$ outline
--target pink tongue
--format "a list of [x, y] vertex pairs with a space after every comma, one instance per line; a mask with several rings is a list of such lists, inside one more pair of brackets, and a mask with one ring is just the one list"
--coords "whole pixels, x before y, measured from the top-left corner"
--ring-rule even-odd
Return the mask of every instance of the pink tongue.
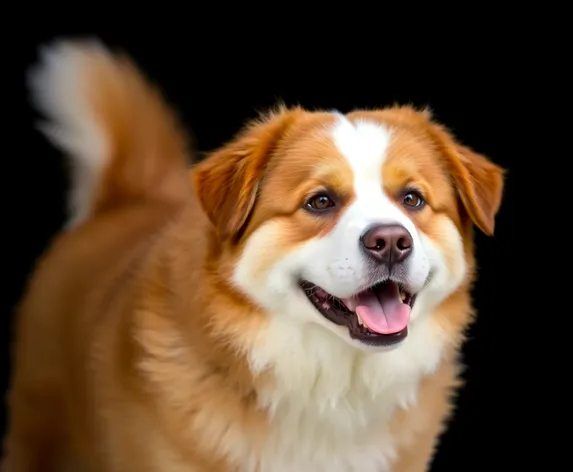
[[402, 303], [398, 287], [395, 283], [387, 283], [376, 290], [376, 293], [370, 290], [362, 293], [350, 299], [344, 299], [343, 302], [350, 310], [354, 311], [358, 314], [365, 325], [372, 331], [381, 334], [392, 334], [397, 333], [405, 329], [409, 321], [411, 308], [406, 304]]

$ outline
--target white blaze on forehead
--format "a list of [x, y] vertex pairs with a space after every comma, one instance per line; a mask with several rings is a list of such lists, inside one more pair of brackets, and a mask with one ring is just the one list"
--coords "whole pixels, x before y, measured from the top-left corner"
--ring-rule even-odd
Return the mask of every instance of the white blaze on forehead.
[[334, 144], [348, 162], [353, 172], [353, 180], [355, 195], [355, 200], [347, 212], [346, 224], [352, 226], [359, 226], [362, 231], [367, 225], [375, 223], [384, 224], [398, 223], [404, 225], [411, 232], [415, 230], [413, 223], [396, 206], [385, 194], [383, 189], [384, 185], [382, 171], [392, 137], [392, 131], [381, 124], [364, 120], [359, 120], [353, 123], [341, 115], [331, 132]]
[[368, 181], [379, 184], [381, 183], [381, 167], [385, 159], [387, 150], [391, 139], [391, 131], [374, 122], [360, 121], [353, 123], [341, 115], [332, 131], [334, 142], [337, 148], [349, 162], [354, 172], [356, 181]]

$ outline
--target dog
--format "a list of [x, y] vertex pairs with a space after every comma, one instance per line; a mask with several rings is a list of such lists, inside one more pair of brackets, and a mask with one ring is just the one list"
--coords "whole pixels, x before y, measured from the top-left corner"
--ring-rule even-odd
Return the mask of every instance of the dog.
[[108, 472], [272, 472], [301, 471], [419, 472], [428, 470], [440, 437], [452, 413], [453, 397], [461, 382], [459, 353], [466, 329], [474, 318], [470, 289], [475, 279], [474, 230], [492, 235], [502, 199], [505, 169], [461, 143], [427, 111], [405, 106], [342, 113], [281, 106], [251, 122], [230, 141], [201, 160], [196, 160], [175, 113], [130, 58], [94, 41], [59, 40], [46, 46], [28, 78], [33, 100], [46, 119], [40, 128], [69, 158], [72, 179], [69, 220], [40, 259], [18, 308], [14, 350], [14, 369], [9, 395], [9, 429], [5, 441], [5, 472], [103, 471]]

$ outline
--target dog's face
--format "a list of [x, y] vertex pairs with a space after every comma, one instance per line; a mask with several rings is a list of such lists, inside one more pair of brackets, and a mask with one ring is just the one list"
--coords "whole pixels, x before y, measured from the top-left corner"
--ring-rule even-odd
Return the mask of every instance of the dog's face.
[[318, 324], [355, 346], [364, 349], [398, 345], [407, 335], [409, 325], [432, 310], [459, 287], [466, 278], [473, 223], [491, 235], [502, 192], [502, 170], [485, 158], [460, 145], [425, 113], [406, 108], [354, 113], [345, 116], [333, 113], [310, 113], [299, 109], [282, 111], [250, 127], [234, 141], [195, 168], [195, 182], [200, 200], [234, 264], [232, 282], [272, 316], [284, 322]]

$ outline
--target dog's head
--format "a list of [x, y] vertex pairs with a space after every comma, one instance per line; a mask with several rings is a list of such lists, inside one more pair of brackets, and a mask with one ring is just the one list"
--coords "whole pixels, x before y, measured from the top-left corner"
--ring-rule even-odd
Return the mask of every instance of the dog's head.
[[375, 111], [361, 111], [346, 115], [290, 109], [283, 109], [252, 124], [230, 143], [195, 167], [194, 178], [198, 197], [218, 236], [224, 265], [233, 264], [233, 284], [272, 316], [294, 323], [316, 323], [359, 348], [396, 345], [406, 337], [409, 325], [432, 310], [466, 281], [471, 260], [471, 236], [473, 224], [489, 235], [493, 234], [495, 216], [502, 200], [503, 170], [484, 157], [461, 145], [426, 113], [405, 106]]

